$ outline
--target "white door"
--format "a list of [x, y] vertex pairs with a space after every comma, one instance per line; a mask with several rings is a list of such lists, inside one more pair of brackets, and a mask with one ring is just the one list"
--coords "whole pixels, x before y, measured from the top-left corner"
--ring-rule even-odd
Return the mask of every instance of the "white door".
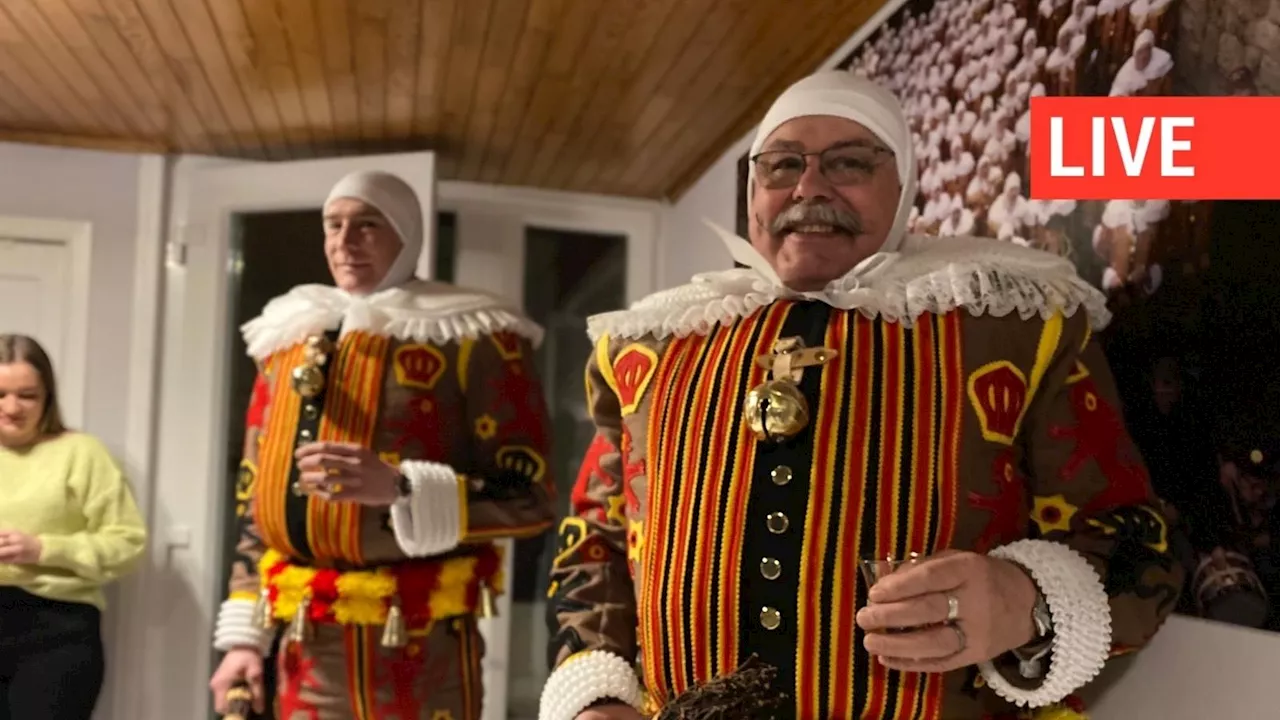
[[[227, 361], [232, 333], [229, 306], [234, 256], [232, 238], [238, 214], [320, 208], [332, 185], [345, 174], [359, 170], [384, 170], [401, 176], [418, 192], [425, 218], [433, 218], [436, 210], [434, 157], [431, 152], [276, 163], [261, 163], [192, 158], [178, 160], [172, 188], [173, 205], [163, 318], [162, 366], [154, 532], [160, 573], [152, 583], [149, 632], [141, 672], [146, 673], [142, 718], [206, 718], [212, 624], [226, 589], [220, 586], [223, 503], [227, 494], [225, 453], [229, 398]], [[504, 718], [502, 678], [485, 675], [494, 693], [487, 701], [486, 718]], [[421, 268], [431, 268], [434, 224], [428, 220]], [[500, 637], [492, 637], [490, 652], [499, 656], [503, 647]], [[483, 628], [491, 637], [496, 627]]]
[[68, 303], [68, 282], [70, 274], [70, 253], [64, 243], [0, 237], [0, 334], [24, 334], [36, 338], [50, 355], [55, 367], [60, 369], [64, 360], [65, 316]]
[[83, 222], [26, 218], [0, 218], [0, 333], [19, 333], [35, 337], [50, 355], [59, 381], [59, 399], [64, 420], [73, 428], [83, 425], [89, 300], [90, 225]]

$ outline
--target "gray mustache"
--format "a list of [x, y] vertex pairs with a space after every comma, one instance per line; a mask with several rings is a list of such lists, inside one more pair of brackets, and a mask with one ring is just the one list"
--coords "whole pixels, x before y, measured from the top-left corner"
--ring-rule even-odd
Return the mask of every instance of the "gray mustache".
[[782, 234], [795, 227], [803, 225], [830, 225], [853, 235], [859, 235], [863, 232], [860, 218], [852, 212], [828, 203], [803, 203], [790, 206], [777, 216], [771, 226], [771, 233]]

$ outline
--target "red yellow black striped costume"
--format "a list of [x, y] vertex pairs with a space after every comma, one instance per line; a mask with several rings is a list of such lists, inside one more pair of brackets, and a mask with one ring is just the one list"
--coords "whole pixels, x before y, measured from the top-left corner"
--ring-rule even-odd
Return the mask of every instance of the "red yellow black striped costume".
[[[502, 559], [493, 539], [536, 535], [551, 525], [554, 487], [547, 462], [550, 441], [544, 400], [531, 353], [541, 330], [491, 297], [425, 281], [416, 281], [360, 299], [329, 287], [303, 286], [269, 304], [261, 317], [246, 326], [245, 338], [260, 371], [248, 412], [245, 449], [236, 496], [242, 539], [232, 560], [230, 594], [220, 613], [215, 643], [220, 650], [250, 644], [266, 648], [276, 639], [275, 628], [285, 628], [279, 666], [277, 720], [478, 720], [481, 708], [483, 643], [474, 620], [486, 595], [502, 591]], [[297, 492], [296, 447], [313, 440], [355, 443], [372, 449], [407, 474], [426, 473], [433, 496], [413, 497], [389, 510]], [[301, 393], [298, 379], [309, 366], [323, 377], [318, 394]], [[428, 533], [443, 528], [452, 535], [424, 545], [410, 538], [413, 525]], [[311, 349], [328, 346], [318, 361]], [[249, 622], [249, 606], [261, 615]]]
[[[1124, 432], [1109, 371], [1091, 332], [1108, 319], [1100, 296], [1058, 258], [992, 241], [906, 239], [896, 263], [845, 297], [812, 298], [761, 287], [761, 276], [749, 269], [710, 274], [687, 286], [591, 321], [597, 348], [587, 367], [588, 398], [598, 431], [573, 493], [573, 515], [563, 521], [550, 594], [553, 674], [543, 695], [542, 720], [572, 720], [585, 700], [618, 699], [653, 713], [676, 694], [731, 671], [753, 653], [779, 669], [777, 689], [789, 696], [786, 718], [899, 720], [974, 720], [999, 717], [1016, 709], [986, 686], [987, 671], [923, 674], [892, 672], [867, 657], [854, 618], [867, 593], [857, 560], [955, 548], [983, 552], [1027, 538], [1062, 544], [1088, 559], [1106, 587], [1114, 652], [1141, 647], [1172, 608], [1181, 580], [1139, 456]], [[747, 395], [770, 379], [765, 362], [783, 340], [824, 356], [796, 381], [810, 416], [797, 435], [778, 441], [761, 441], [749, 428]], [[1016, 685], [1034, 687], [1002, 659], [993, 670]], [[620, 668], [635, 665], [634, 684], [620, 680]]]

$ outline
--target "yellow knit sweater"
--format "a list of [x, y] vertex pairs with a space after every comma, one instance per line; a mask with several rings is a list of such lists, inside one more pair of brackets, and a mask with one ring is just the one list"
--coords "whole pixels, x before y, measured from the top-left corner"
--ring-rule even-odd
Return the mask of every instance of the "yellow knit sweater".
[[147, 532], [125, 477], [105, 447], [96, 438], [80, 433], [66, 433], [21, 452], [0, 448], [0, 530], [16, 530], [39, 537], [43, 549], [37, 564], [19, 565], [0, 562], [0, 586], [16, 586], [41, 597], [105, 607], [103, 586], [128, 572], [144, 553]]

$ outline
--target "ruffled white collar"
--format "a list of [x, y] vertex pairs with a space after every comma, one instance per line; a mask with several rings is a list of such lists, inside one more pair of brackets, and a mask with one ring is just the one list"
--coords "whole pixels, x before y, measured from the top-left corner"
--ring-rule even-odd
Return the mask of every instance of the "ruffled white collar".
[[444, 344], [499, 331], [515, 332], [536, 345], [542, 341], [543, 329], [497, 297], [483, 292], [425, 280], [414, 280], [399, 286], [365, 296], [352, 295], [333, 286], [301, 285], [267, 303], [261, 315], [242, 326], [241, 330], [250, 356], [258, 360], [303, 341], [310, 335], [341, 327], [343, 334], [358, 330], [408, 341]]
[[717, 324], [729, 324], [781, 299], [811, 300], [910, 326], [922, 313], [943, 314], [961, 307], [974, 315], [1018, 313], [1023, 319], [1037, 315], [1046, 318], [1058, 310], [1070, 316], [1083, 307], [1096, 330], [1105, 326], [1111, 318], [1102, 293], [1079, 277], [1073, 265], [1062, 257], [996, 240], [973, 237], [939, 237], [914, 235], [904, 238], [896, 252], [882, 252], [870, 257], [819, 292], [798, 292], [786, 287], [764, 257], [745, 240], [714, 226], [734, 260], [748, 267], [696, 275], [689, 284], [650, 295], [625, 310], [595, 315], [588, 320], [588, 332], [594, 341], [605, 335], [633, 340], [648, 336], [658, 340], [710, 332]]

